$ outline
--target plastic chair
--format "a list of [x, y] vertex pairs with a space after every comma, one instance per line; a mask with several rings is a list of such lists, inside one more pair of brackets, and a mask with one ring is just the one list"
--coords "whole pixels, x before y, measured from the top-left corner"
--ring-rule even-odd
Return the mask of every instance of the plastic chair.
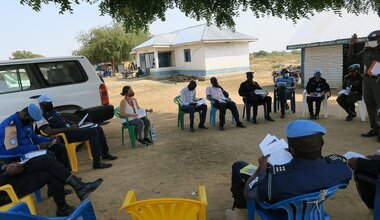
[[31, 215], [27, 206], [24, 202], [21, 202], [16, 205], [12, 208], [6, 212], [1, 212], [0, 210], [0, 219], [13, 220], [68, 220], [96, 220], [96, 216], [92, 205], [90, 201], [88, 200], [84, 200], [69, 216], [65, 217], [45, 217], [33, 215]]
[[173, 101], [174, 101], [174, 103], [178, 105], [178, 121], [177, 126], [180, 126], [183, 131], [184, 129], [184, 114], [187, 112], [182, 111], [181, 108], [181, 102], [182, 104], [181, 96], [176, 96]]
[[323, 209], [323, 203], [338, 191], [338, 189], [343, 189], [348, 186], [345, 184], [340, 184], [321, 191], [298, 196], [284, 200], [274, 204], [269, 204], [265, 202], [261, 202], [253, 200], [247, 200], [248, 216], [248, 220], [254, 220], [255, 212], [256, 212], [262, 220], [274, 220], [279, 219], [278, 213], [272, 211], [277, 210], [282, 210], [287, 213], [287, 220], [329, 220], [330, 218], [327, 213]]
[[[246, 98], [247, 97], [243, 97], [244, 106], [243, 107], [243, 114], [242, 118], [246, 117], [245, 116], [245, 112], [246, 113], [247, 121], [250, 121], [251, 119], [251, 114], [250, 116], [251, 110], [249, 110], [255, 106], [249, 103], [247, 103]], [[264, 109], [264, 114], [266, 111], [266, 106], [264, 102], [262, 104], [261, 102], [258, 106], [262, 105]], [[256, 118], [257, 116], [257, 112], [252, 111]]]
[[[211, 107], [210, 114], [210, 122], [213, 128], [214, 127], [216, 126], [216, 113], [218, 110], [218, 109], [214, 107], [214, 101], [211, 100], [210, 103]], [[234, 118], [232, 114], [232, 123], [234, 123]]]
[[[6, 159], [15, 158], [17, 157], [21, 159], [21, 160], [25, 159], [25, 156], [21, 154], [17, 155], [0, 155], [0, 159]], [[42, 195], [40, 190], [41, 189], [37, 190], [34, 192], [35, 198], [38, 203], [41, 203], [42, 201]]]
[[7, 193], [12, 202], [4, 205], [0, 206], [0, 211], [6, 211], [13, 207], [18, 203], [21, 202], [25, 202], [29, 209], [31, 214], [36, 215], [36, 210], [34, 202], [30, 194], [21, 198], [18, 198], [11, 185], [7, 184], [6, 185], [0, 186], [0, 191], [3, 191]]
[[[366, 106], [364, 100], [364, 98], [361, 99], [363, 100], [357, 100], [359, 101], [355, 102], [355, 105], [358, 105], [359, 109], [359, 113], [360, 115], [361, 121], [365, 121], [366, 117], [366, 111], [367, 113]], [[343, 108], [342, 110], [342, 108], [339, 108], [339, 119], [343, 118], [342, 117]]]
[[[303, 93], [302, 111], [302, 116], [305, 117], [305, 114], [307, 110], [308, 112], [307, 95], [308, 95], [306, 90], [304, 90]], [[328, 94], [326, 93], [324, 98], [321, 104], [321, 106], [323, 109], [324, 117], [327, 118], [328, 116], [328, 110], [327, 105], [328, 107], [327, 103], [328, 99], [327, 100]]]
[[[62, 139], [65, 145], [70, 163], [71, 168], [73, 172], [78, 172], [78, 164], [76, 150], [77, 146], [82, 145], [80, 144], [85, 144], [87, 148], [89, 160], [93, 160], [90, 144], [88, 140], [81, 142], [72, 142], [70, 143], [67, 139], [65, 134], [64, 133], [60, 133], [53, 136], [58, 137]], [[45, 134], [41, 131], [42, 134], [46, 136], [46, 134]]]
[[119, 111], [119, 107], [117, 107], [116, 109], [115, 107], [114, 114], [115, 116], [121, 119], [125, 119], [125, 122], [122, 123], [121, 138], [122, 136], [122, 145], [124, 145], [124, 129], [128, 129], [129, 134], [130, 138], [131, 148], [135, 148], [136, 144], [136, 140], [135, 129], [136, 129], [134, 125], [130, 125], [128, 122], [128, 117], [125, 116], [125, 117], [120, 116]]
[[199, 220], [206, 220], [206, 211], [207, 201], [205, 187], [203, 186], [199, 186], [198, 191], [198, 200], [194, 200], [179, 198], [162, 198], [152, 199], [137, 201], [136, 196], [134, 191], [128, 191], [124, 201], [119, 211], [123, 209], [132, 216], [132, 220]]
[[[296, 111], [296, 106], [295, 93], [295, 89], [292, 89], [291, 93], [291, 97], [285, 97], [288, 98], [286, 99], [291, 101], [291, 110], [294, 114]], [[274, 90], [274, 101], [273, 106], [274, 104], [273, 110], [275, 114], [280, 108], [280, 104], [281, 106], [280, 100], [277, 96], [277, 90]]]
[[380, 219], [380, 175], [377, 176], [376, 187], [375, 197], [374, 206], [374, 218], [372, 219], [376, 220]]

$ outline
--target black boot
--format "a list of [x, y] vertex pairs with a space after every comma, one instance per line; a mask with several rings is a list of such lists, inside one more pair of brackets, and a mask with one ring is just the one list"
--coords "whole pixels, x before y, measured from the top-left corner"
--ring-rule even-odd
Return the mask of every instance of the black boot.
[[57, 208], [56, 212], [56, 216], [58, 217], [63, 216], [67, 216], [71, 214], [75, 209], [75, 207], [73, 206], [68, 205], [65, 200], [64, 198], [62, 201], [56, 201]]
[[93, 158], [93, 169], [103, 169], [112, 167], [112, 164], [110, 163], [105, 163], [101, 162], [100, 158]]
[[103, 181], [104, 180], [100, 178], [93, 182], [85, 183], [81, 182], [76, 176], [72, 175], [67, 181], [66, 183], [72, 187], [73, 187], [78, 198], [82, 201], [87, 198], [90, 193], [94, 191], [100, 186]]

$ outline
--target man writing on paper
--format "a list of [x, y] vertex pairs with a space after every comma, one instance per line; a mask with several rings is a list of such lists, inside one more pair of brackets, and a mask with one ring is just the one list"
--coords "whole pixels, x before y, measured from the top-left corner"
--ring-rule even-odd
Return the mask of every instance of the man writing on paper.
[[[198, 127], [198, 128], [207, 129], [207, 128], [204, 124], [206, 119], [207, 111], [207, 106], [202, 98], [201, 99], [197, 98], [196, 97], [196, 90], [197, 85], [195, 81], [191, 80], [189, 84], [189, 85], [182, 89], [180, 93], [182, 102], [181, 103], [181, 110], [187, 113], [189, 113], [190, 119], [190, 131], [193, 132], [194, 130], [193, 123], [194, 125], [194, 114], [195, 112], [199, 112], [200, 121]], [[201, 104], [202, 102], [203, 100], [203, 104]]]
[[43, 115], [46, 120], [41, 120], [37, 122], [38, 128], [44, 133], [48, 135], [54, 135], [60, 133], [65, 133], [66, 137], [69, 142], [73, 142], [84, 141], [89, 140], [91, 148], [91, 152], [93, 157], [93, 169], [101, 169], [108, 168], [113, 165], [109, 163], [104, 163], [100, 160], [102, 155], [102, 159], [114, 160], [118, 158], [109, 153], [109, 149], [103, 129], [99, 125], [90, 127], [83, 128], [79, 128], [76, 124], [70, 122], [64, 119], [62, 115], [54, 109], [53, 103], [53, 99], [47, 95], [43, 95], [38, 98], [39, 105], [43, 112]]
[[[259, 158], [259, 165], [257, 171], [248, 179], [245, 189], [245, 194], [247, 199], [251, 199], [273, 203], [296, 196], [317, 191], [328, 188], [332, 186], [344, 183], [348, 184], [352, 174], [348, 166], [344, 157], [337, 155], [332, 155], [325, 157], [321, 156], [322, 147], [324, 143], [322, 136], [326, 134], [326, 130], [320, 124], [307, 120], [296, 120], [286, 125], [285, 132], [288, 140], [289, 150], [294, 158], [287, 164], [272, 166], [266, 162], [271, 155], [266, 155]], [[279, 213], [281, 216], [283, 213]]]
[[280, 118], [285, 118], [285, 110], [286, 110], [290, 109], [287, 103], [287, 99], [289, 99], [292, 97], [292, 93], [293, 93], [296, 86], [296, 81], [293, 76], [290, 76], [290, 71], [289, 73], [288, 69], [284, 68], [281, 72], [282, 77], [276, 79], [274, 87], [274, 89], [277, 93], [277, 96], [280, 102], [281, 114]]
[[31, 103], [29, 106], [20, 111], [15, 113], [4, 120], [0, 125], [0, 155], [12, 155], [25, 154], [34, 151], [42, 149], [46, 149], [49, 151], [53, 152], [58, 161], [68, 169], [71, 170], [70, 164], [68, 158], [66, 149], [64, 145], [59, 143], [55, 138], [39, 137], [35, 132], [33, 128], [33, 122], [38, 121], [42, 119], [42, 113], [39, 107]]
[[370, 33], [367, 38], [367, 43], [368, 47], [363, 50], [359, 52], [356, 44], [357, 40], [357, 36], [355, 33], [351, 38], [349, 49], [349, 63], [363, 63], [365, 67], [364, 75], [363, 80], [363, 96], [366, 106], [370, 121], [371, 129], [369, 132], [362, 134], [363, 137], [369, 137], [376, 136], [380, 142], [380, 126], [375, 122], [379, 120], [377, 117], [377, 113], [380, 108], [380, 81], [379, 83], [380, 75], [380, 30], [377, 30]]

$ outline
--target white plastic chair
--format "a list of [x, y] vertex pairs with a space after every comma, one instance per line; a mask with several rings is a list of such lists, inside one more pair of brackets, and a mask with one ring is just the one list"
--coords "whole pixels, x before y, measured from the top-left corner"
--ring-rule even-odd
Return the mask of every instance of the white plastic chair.
[[[359, 110], [359, 112], [361, 120], [362, 121], [364, 122], [366, 118], [366, 111], [367, 113], [366, 106], [364, 101], [364, 97], [361, 98], [363, 99], [358, 101], [354, 104], [358, 106]], [[343, 110], [340, 106], [339, 111], [339, 119], [343, 118], [342, 117], [342, 114]]]
[[[304, 90], [303, 93], [302, 111], [302, 116], [305, 117], [306, 110], [307, 112], [308, 110], [307, 97], [308, 95], [306, 90]], [[328, 116], [328, 107], [327, 102], [328, 94], [326, 93], [324, 98], [321, 104], [321, 108], [323, 108], [323, 113], [325, 118], [329, 117]]]

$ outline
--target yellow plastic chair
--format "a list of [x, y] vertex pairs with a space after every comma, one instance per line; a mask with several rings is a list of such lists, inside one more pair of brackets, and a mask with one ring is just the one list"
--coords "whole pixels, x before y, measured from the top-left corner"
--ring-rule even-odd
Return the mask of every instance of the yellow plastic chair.
[[162, 198], [152, 199], [137, 201], [136, 196], [134, 191], [128, 191], [124, 201], [119, 211], [123, 209], [132, 216], [132, 220], [206, 220], [206, 211], [207, 201], [205, 187], [203, 186], [199, 186], [198, 191], [198, 200], [194, 200], [178, 198]]
[[14, 206], [20, 202], [25, 202], [27, 205], [31, 213], [31, 214], [36, 215], [36, 210], [34, 202], [32, 198], [31, 194], [30, 194], [19, 199], [14, 191], [12, 186], [8, 184], [5, 185], [1, 186], [0, 187], [0, 191], [3, 191], [7, 193], [12, 202], [4, 205], [2, 206], [0, 206], [0, 211], [6, 211]]
[[60, 133], [53, 136], [59, 137], [63, 140], [66, 148], [72, 171], [77, 172], [78, 172], [78, 164], [77, 160], [76, 147], [83, 143], [85, 144], [87, 148], [88, 154], [90, 160], [93, 160], [89, 140], [87, 140], [83, 142], [75, 142], [69, 143], [64, 133]]

